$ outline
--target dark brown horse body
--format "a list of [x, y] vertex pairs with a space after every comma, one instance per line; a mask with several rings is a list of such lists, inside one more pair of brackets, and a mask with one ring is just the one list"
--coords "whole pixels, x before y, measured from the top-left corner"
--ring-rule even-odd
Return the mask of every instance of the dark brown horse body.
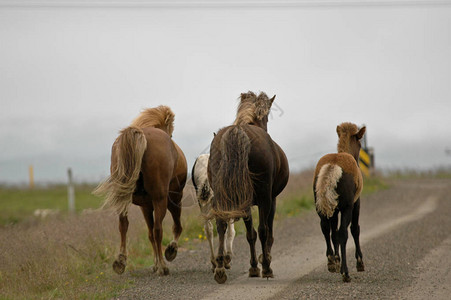
[[165, 275], [169, 272], [162, 255], [162, 222], [168, 208], [173, 218], [174, 224], [173, 229], [174, 239], [166, 249], [165, 254], [167, 260], [172, 261], [177, 253], [177, 245], [182, 229], [180, 221], [182, 192], [185, 185], [187, 174], [187, 166], [184, 154], [175, 142], [171, 139], [174, 115], [168, 107], [161, 106], [144, 111], [129, 127], [122, 130], [112, 147], [111, 166], [111, 176], [95, 190], [95, 194], [106, 195], [104, 206], [114, 208], [119, 216], [119, 228], [121, 236], [121, 242], [120, 253], [112, 268], [119, 274], [124, 273], [127, 255], [126, 246], [126, 235], [128, 228], [128, 219], [127, 215], [128, 207], [131, 203], [140, 206], [149, 230], [149, 239], [152, 245], [154, 254], [154, 270], [161, 275]]
[[246, 227], [251, 257], [249, 273], [249, 277], [260, 277], [260, 272], [256, 256], [255, 246], [257, 234], [252, 224], [251, 205], [258, 205], [259, 221], [258, 232], [262, 247], [262, 254], [259, 260], [263, 268], [262, 277], [273, 277], [273, 273], [270, 267], [271, 259], [270, 253], [273, 242], [273, 222], [276, 206], [276, 196], [283, 190], [287, 183], [289, 174], [289, 169], [287, 159], [283, 151], [271, 138], [266, 130], [269, 111], [274, 98], [270, 99], [262, 92], [258, 97], [250, 92], [241, 96], [241, 102], [239, 107], [235, 124], [221, 129], [214, 138], [211, 144], [208, 168], [209, 181], [215, 196], [212, 201], [213, 213], [216, 217], [219, 240], [218, 255], [216, 259], [215, 280], [219, 283], [225, 282], [227, 278], [224, 268], [224, 263], [231, 258], [224, 255], [224, 234], [227, 227], [226, 219], [243, 217]]
[[[346, 257], [346, 246], [348, 235], [348, 227], [351, 223], [351, 232], [355, 242], [356, 250], [355, 254], [357, 261], [357, 271], [364, 271], [364, 267], [359, 240], [360, 228], [359, 224], [360, 194], [363, 187], [363, 182], [361, 172], [358, 165], [360, 147], [360, 140], [364, 135], [366, 128], [364, 127], [359, 130], [357, 126], [351, 123], [343, 123], [337, 127], [337, 133], [339, 137], [338, 150], [339, 153], [327, 154], [320, 159], [316, 167], [313, 186], [316, 208], [321, 220], [321, 228], [326, 241], [327, 248], [326, 253], [328, 260], [328, 270], [331, 272], [340, 272], [343, 276], [343, 281], [348, 282], [350, 281]], [[341, 212], [340, 228], [337, 231], [338, 225], [338, 213]], [[333, 251], [330, 239], [332, 233], [332, 241], [335, 251]], [[341, 267], [340, 262], [339, 248], [341, 251]]]

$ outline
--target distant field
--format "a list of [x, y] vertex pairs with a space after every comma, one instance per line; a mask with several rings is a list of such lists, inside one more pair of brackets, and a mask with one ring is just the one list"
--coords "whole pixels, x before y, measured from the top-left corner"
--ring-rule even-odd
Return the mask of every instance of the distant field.
[[[0, 226], [19, 223], [28, 220], [33, 217], [34, 212], [39, 209], [53, 209], [65, 215], [68, 211], [68, 197], [67, 186], [61, 185], [53, 185], [55, 186], [28, 188], [22, 188], [0, 187]], [[85, 209], [92, 208], [98, 208], [101, 204], [101, 199], [90, 194], [95, 186], [84, 184], [75, 187], [75, 197], [76, 203], [75, 207], [77, 212], [81, 212]]]
[[[117, 217], [107, 212], [95, 210], [101, 205], [101, 199], [90, 194], [94, 186], [82, 185], [75, 188], [76, 205], [77, 215], [68, 215], [67, 192], [65, 185], [34, 189], [0, 188], [0, 242], [1, 246], [0, 265], [0, 299], [72, 298], [83, 299], [107, 299], [115, 296], [118, 291], [134, 283], [113, 273], [111, 265], [118, 252], [119, 242], [118, 222]], [[312, 170], [297, 174], [292, 174], [285, 190], [278, 198], [275, 226], [280, 219], [298, 215], [314, 207], [312, 188]], [[147, 237], [147, 228], [139, 210], [133, 205], [130, 210], [130, 225], [128, 235], [128, 271], [147, 268], [153, 264], [152, 250]], [[203, 230], [203, 225], [191, 185], [187, 183], [182, 213], [182, 225], [184, 230], [180, 239], [180, 250], [195, 248], [206, 239]], [[385, 180], [380, 177], [365, 179], [364, 194], [388, 188]], [[33, 216], [35, 209], [59, 209], [58, 215], [41, 220]], [[171, 229], [172, 221], [168, 213], [165, 218], [163, 244], [167, 245], [172, 237]], [[237, 235], [245, 232], [243, 222], [237, 222], [236, 227]], [[258, 223], [258, 218], [254, 218], [254, 225]]]
[[[34, 215], [37, 210], [49, 209], [60, 215], [66, 215], [68, 212], [68, 198], [67, 186], [63, 185], [50, 185], [52, 186], [29, 188], [5, 187], [0, 186], [0, 226], [12, 225], [37, 219]], [[304, 209], [309, 209], [313, 207], [313, 196], [311, 184], [312, 178], [312, 171], [307, 171], [299, 174], [292, 174], [288, 185], [282, 194], [278, 197], [278, 201], [276, 218], [295, 215]], [[75, 186], [75, 207], [77, 214], [87, 209], [98, 209], [102, 203], [102, 199], [90, 194], [95, 187], [95, 184], [84, 184]], [[381, 189], [384, 185], [379, 177], [374, 177], [365, 180], [364, 193], [371, 192], [375, 189]], [[194, 207], [194, 211], [197, 212], [197, 202], [194, 198], [192, 189], [188, 182], [185, 194], [185, 201]], [[401, 178], [414, 176], [412, 174], [408, 175], [395, 174]]]

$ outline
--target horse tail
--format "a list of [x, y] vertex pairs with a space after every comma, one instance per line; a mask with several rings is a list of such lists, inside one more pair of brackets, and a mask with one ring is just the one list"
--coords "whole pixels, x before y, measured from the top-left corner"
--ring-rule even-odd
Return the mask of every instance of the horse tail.
[[102, 208], [111, 208], [121, 215], [126, 215], [130, 204], [132, 203], [132, 196], [136, 187], [136, 183], [139, 178], [141, 169], [142, 159], [147, 147], [147, 140], [141, 128], [130, 126], [121, 131], [113, 146], [115, 152], [112, 156], [111, 175], [92, 192], [96, 195], [105, 196], [105, 200], [103, 204]]
[[326, 164], [321, 167], [318, 175], [315, 188], [316, 198], [316, 208], [317, 212], [329, 218], [333, 215], [336, 208], [338, 204], [337, 200], [339, 195], [336, 191], [337, 186], [338, 182], [342, 176], [343, 171], [341, 167], [337, 165], [333, 164]]
[[217, 157], [219, 160], [217, 173], [213, 176], [214, 195], [212, 217], [217, 217], [221, 219], [226, 220], [233, 218], [245, 217], [248, 213], [253, 201], [254, 192], [252, 179], [248, 164], [251, 147], [251, 143], [249, 138], [241, 126], [234, 126], [223, 134], [220, 144], [220, 149], [221, 157]]

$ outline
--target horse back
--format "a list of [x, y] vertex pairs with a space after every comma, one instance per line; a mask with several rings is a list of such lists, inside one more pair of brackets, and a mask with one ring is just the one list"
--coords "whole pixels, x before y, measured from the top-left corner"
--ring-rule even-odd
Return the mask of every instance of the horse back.
[[185, 181], [183, 181], [183, 186], [186, 179], [186, 159], [178, 146], [174, 143], [169, 135], [164, 131], [160, 129], [152, 127], [142, 128], [147, 141], [147, 148], [144, 154], [141, 170], [144, 182], [144, 187], [147, 193], [159, 196], [163, 196], [159, 194], [167, 194], [168, 192], [171, 181], [179, 177], [183, 178], [183, 168], [185, 172]]
[[251, 142], [251, 149], [249, 155], [249, 169], [254, 179], [254, 185], [262, 185], [267, 186], [268, 181], [272, 187], [271, 193], [272, 197], [276, 197], [284, 188], [288, 182], [289, 170], [288, 162], [284, 152], [278, 144], [274, 142], [268, 133], [260, 127], [252, 125], [241, 126], [248, 136]]

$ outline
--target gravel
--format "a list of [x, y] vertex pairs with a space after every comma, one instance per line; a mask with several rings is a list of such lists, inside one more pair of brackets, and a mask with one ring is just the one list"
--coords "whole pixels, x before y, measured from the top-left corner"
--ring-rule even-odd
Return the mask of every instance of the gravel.
[[[119, 294], [117, 299], [216, 299], [220, 298], [241, 299], [263, 298], [280, 299], [422, 299], [441, 299], [451, 292], [449, 251], [451, 234], [451, 179], [426, 179], [392, 182], [392, 188], [362, 198], [360, 222], [361, 226], [362, 251], [364, 256], [365, 272], [356, 273], [352, 238], [350, 233], [347, 246], [348, 265], [352, 282], [343, 284], [340, 274], [327, 272], [325, 245], [319, 224], [319, 219], [314, 211], [306, 212], [298, 216], [279, 221], [275, 229], [275, 240], [272, 253], [275, 279], [247, 278], [249, 266], [249, 248], [244, 235], [237, 236], [234, 243], [234, 256], [231, 269], [226, 271], [228, 278], [226, 284], [220, 285], [214, 281], [209, 258], [208, 242], [203, 242], [194, 250], [180, 249], [177, 258], [168, 264], [170, 275], [162, 277], [152, 273], [150, 267], [131, 272], [127, 271], [122, 275], [117, 277], [118, 284], [133, 283], [130, 287]], [[418, 209], [431, 202], [435, 209], [419, 214]], [[261, 244], [257, 241], [257, 252], [261, 252]]]

